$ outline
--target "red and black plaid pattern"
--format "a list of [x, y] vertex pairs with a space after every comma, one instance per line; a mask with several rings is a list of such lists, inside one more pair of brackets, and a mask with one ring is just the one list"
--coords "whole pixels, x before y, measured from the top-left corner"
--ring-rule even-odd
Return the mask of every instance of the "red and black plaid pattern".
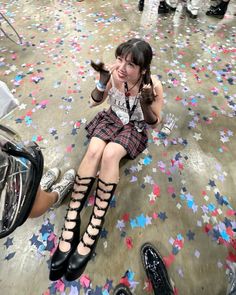
[[114, 142], [119, 144], [123, 146], [127, 152], [127, 156], [133, 159], [137, 157], [147, 146], [148, 139], [147, 135], [147, 131], [145, 129], [139, 133], [134, 125], [132, 121], [125, 125], [123, 125], [121, 121], [114, 112], [110, 109], [107, 111], [103, 111], [98, 113], [93, 120], [89, 122], [85, 128], [88, 133], [87, 138], [97, 137], [101, 139], [106, 142]]

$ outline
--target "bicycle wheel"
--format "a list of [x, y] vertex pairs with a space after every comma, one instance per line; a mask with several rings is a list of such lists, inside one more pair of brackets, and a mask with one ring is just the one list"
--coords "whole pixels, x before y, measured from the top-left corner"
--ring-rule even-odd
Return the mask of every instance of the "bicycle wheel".
[[22, 44], [22, 39], [20, 35], [18, 33], [14, 27], [6, 17], [0, 12], [0, 33], [3, 37], [4, 36], [16, 44]]

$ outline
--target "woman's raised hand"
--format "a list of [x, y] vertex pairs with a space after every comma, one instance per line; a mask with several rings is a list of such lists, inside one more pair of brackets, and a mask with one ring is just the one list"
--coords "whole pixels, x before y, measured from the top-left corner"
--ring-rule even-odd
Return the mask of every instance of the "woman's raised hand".
[[99, 79], [102, 84], [106, 85], [108, 82], [113, 71], [116, 69], [117, 65], [115, 64], [110, 65], [106, 65], [102, 62], [96, 63], [92, 61], [91, 60], [91, 65], [95, 71], [97, 71], [100, 75], [100, 79]]

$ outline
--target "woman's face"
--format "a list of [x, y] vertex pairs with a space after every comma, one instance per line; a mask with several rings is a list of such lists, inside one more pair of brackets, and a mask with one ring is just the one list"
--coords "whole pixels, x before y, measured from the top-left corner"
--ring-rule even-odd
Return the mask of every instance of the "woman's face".
[[140, 66], [137, 65], [133, 63], [131, 58], [130, 54], [125, 57], [119, 56], [117, 57], [116, 62], [117, 68], [116, 66], [116, 71], [118, 79], [119, 80], [122, 82], [127, 82], [136, 83], [140, 77], [141, 75], [140, 70]]

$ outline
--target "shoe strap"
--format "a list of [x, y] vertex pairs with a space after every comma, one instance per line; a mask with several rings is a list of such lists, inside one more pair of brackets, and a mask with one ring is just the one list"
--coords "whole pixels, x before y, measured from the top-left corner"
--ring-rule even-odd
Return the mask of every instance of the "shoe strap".
[[71, 219], [66, 217], [65, 220], [65, 221], [70, 222], [76, 222], [80, 220], [80, 216], [79, 218]]
[[84, 234], [82, 237], [80, 241], [81, 241], [84, 247], [88, 247], [91, 251], [92, 246], [94, 245], [94, 241], [95, 241], [97, 235], [90, 235], [86, 229], [85, 233], [93, 240], [93, 243], [91, 244], [86, 243], [84, 240]]
[[[108, 199], [102, 199], [100, 196], [96, 195], [96, 199], [98, 198], [101, 202], [103, 202], [107, 203], [105, 208], [103, 208], [96, 203], [96, 201], [95, 199], [95, 203], [94, 206], [98, 209], [105, 212], [106, 213], [108, 206], [109, 208], [110, 198]], [[99, 217], [95, 217], [98, 218], [99, 220]]]
[[[117, 184], [115, 183], [107, 183], [100, 179], [98, 179], [98, 182], [96, 190], [95, 203], [95, 207], [96, 207], [100, 210], [104, 211], [105, 214], [108, 208], [113, 194], [116, 188]], [[108, 205], [104, 208], [103, 208], [96, 204], [96, 199], [98, 199], [102, 202], [106, 202], [107, 204]], [[99, 190], [106, 194], [110, 194], [109, 198], [107, 198], [105, 199], [98, 195], [98, 190]], [[113, 187], [109, 190], [104, 189], [100, 187], [99, 183], [101, 183], [106, 186], [111, 186]], [[96, 218], [100, 219], [99, 215], [98, 217], [96, 216]], [[93, 214], [96, 215], [94, 212]]]
[[[88, 237], [94, 241], [95, 241], [97, 237], [100, 233], [101, 230], [103, 226], [103, 220], [100, 225], [94, 225], [91, 223], [91, 219], [89, 224], [91, 227], [99, 230], [97, 234], [94, 235], [89, 233], [88, 230], [88, 226], [85, 232], [88, 236]], [[94, 243], [94, 242], [91, 244], [86, 243], [84, 240], [84, 234], [81, 239], [82, 244], [86, 247], [88, 247], [90, 249], [93, 247]], [[94, 216], [93, 214], [92, 216]]]
[[[112, 195], [117, 185], [117, 183], [107, 183], [102, 180], [99, 178], [98, 177], [98, 182], [97, 189], [98, 189], [105, 193], [112, 193]], [[106, 190], [102, 189], [99, 185], [101, 183], [106, 186], [114, 186], [110, 189], [112, 190]]]
[[[79, 214], [74, 218], [69, 218], [68, 219], [67, 214], [64, 219], [66, 220], [64, 221], [71, 222], [75, 222], [80, 221], [80, 215]], [[77, 208], [68, 208], [67, 211], [77, 211]]]
[[73, 241], [74, 234], [74, 229], [77, 227], [75, 227], [71, 229], [64, 227], [61, 228], [63, 234], [63, 231], [70, 232], [72, 232], [73, 234], [71, 238], [64, 238], [62, 234], [61, 235], [59, 239], [60, 241], [64, 241], [70, 243]]
[[90, 226], [94, 229], [96, 229], [100, 230], [101, 228], [101, 226], [99, 225], [95, 225], [91, 223], [90, 222]]
[[[70, 201], [74, 203], [79, 202], [81, 203], [79, 204], [83, 203], [82, 204], [85, 202], [86, 198], [84, 197], [83, 197], [80, 199], [75, 199], [75, 198], [71, 196], [71, 200]], [[79, 209], [81, 205], [80, 204], [78, 208], [77, 206], [77, 211]], [[73, 191], [73, 192], [77, 193], [81, 193], [79, 192], [77, 192]], [[85, 193], [87, 193], [86, 191]]]
[[67, 238], [63, 238], [63, 236], [60, 236], [59, 241], [64, 241], [70, 243], [71, 243], [73, 239], [73, 235], [69, 240], [69, 238], [65, 239]]
[[61, 231], [74, 232], [74, 228], [76, 227], [74, 227], [70, 229], [71, 228], [62, 227]]
[[79, 208], [74, 208], [70, 207], [66, 209], [67, 213], [69, 211], [77, 211], [78, 209]]
[[[81, 191], [76, 191], [73, 187], [73, 192], [77, 194], [80, 193], [83, 195], [80, 199], [76, 199], [76, 198], [72, 196], [71, 199], [72, 202], [80, 202], [80, 204], [76, 210], [79, 212], [83, 207], [86, 200], [95, 180], [95, 178], [93, 177], [80, 177], [77, 173], [75, 177], [75, 182], [76, 184], [81, 186], [85, 186], [85, 190]], [[87, 183], [81, 183], [78, 181], [83, 180], [87, 180], [87, 179], [91, 180]]]
[[[95, 219], [101, 220], [105, 214], [102, 216], [100, 216], [96, 215], [93, 211], [92, 217], [97, 218]], [[92, 224], [91, 222], [90, 225]], [[95, 228], [95, 227], [94, 226], [94, 228]]]
[[80, 242], [84, 245], [82, 246], [87, 247], [91, 250], [91, 248], [94, 243], [93, 244], [89, 244], [85, 242], [84, 243], [83, 236]]
[[95, 241], [97, 235], [95, 235], [89, 234], [87, 230], [86, 231], [86, 235], [87, 233], [88, 237], [94, 241]]
[[[74, 233], [76, 229], [76, 224], [73, 228], [69, 228], [65, 227], [65, 223], [61, 230], [62, 233], [64, 232], [62, 231], [73, 232], [74, 235]], [[61, 235], [59, 239], [61, 241], [72, 242], [73, 238], [73, 236], [72, 237], [67, 239], [65, 237], [64, 239], [61, 233]], [[65, 221], [70, 222], [75, 222], [75, 223], [80, 220], [80, 216], [79, 218], [72, 219], [68, 219], [70, 218], [65, 217]]]
[[[77, 191], [77, 190], [75, 190], [73, 187], [72, 192], [74, 192], [75, 194], [78, 194], [78, 193], [85, 194], [86, 193], [86, 190], [83, 191]], [[79, 184], [79, 185], [83, 185], [83, 184]], [[87, 184], [86, 185], [87, 186]], [[77, 184], [78, 185], [78, 184]], [[72, 198], [73, 199], [73, 198]]]
[[[89, 224], [85, 232], [91, 240], [95, 241], [97, 237], [97, 235], [98, 237], [103, 226], [104, 220], [105, 215], [108, 208], [113, 194], [116, 188], [117, 184], [115, 183], [107, 183], [102, 180], [99, 177], [98, 179], [96, 191], [96, 193], [95, 200], [97, 197], [100, 201], [108, 203], [106, 204], [108, 205], [104, 208], [102, 208], [96, 204], [96, 200], [94, 206], [95, 207], [99, 210], [103, 211], [105, 213], [101, 216], [99, 216], [93, 211], [93, 212], [90, 219]], [[98, 194], [98, 190], [103, 191], [101, 192], [110, 194], [110, 197], [106, 199], [101, 198]], [[90, 249], [93, 247], [94, 243], [94, 242], [91, 244], [86, 243], [84, 240], [84, 234], [81, 239], [82, 244]], [[93, 228], [96, 229], [98, 229], [98, 233], [94, 235], [89, 233], [88, 231], [89, 225]], [[101, 221], [100, 225], [95, 225], [92, 223], [92, 219], [93, 217], [96, 219], [101, 220]], [[112, 187], [110, 190], [106, 190], [100, 187], [100, 183], [102, 183], [105, 187], [109, 186], [113, 186]]]
[[[95, 180], [95, 178], [93, 177], [81, 177], [77, 174], [76, 174], [74, 182], [78, 185], [80, 185], [89, 186], [91, 182]], [[81, 180], [91, 180], [87, 183], [82, 183], [78, 182]]]
[[[74, 183], [79, 186], [83, 186], [87, 188], [88, 189], [86, 189], [82, 191], [76, 191], [73, 187], [73, 192], [77, 194], [78, 193], [84, 194], [85, 195], [92, 186], [95, 180], [95, 178], [93, 177], [80, 177], [77, 173], [75, 177]], [[81, 182], [83, 183], [79, 182], [82, 180], [91, 180], [87, 183], [85, 183]], [[72, 197], [72, 200], [76, 199]], [[82, 197], [81, 200], [83, 199]]]
[[104, 184], [105, 186], [116, 185], [118, 184], [116, 183], [108, 183], [104, 181], [100, 178], [98, 178], [98, 182], [100, 182]]

